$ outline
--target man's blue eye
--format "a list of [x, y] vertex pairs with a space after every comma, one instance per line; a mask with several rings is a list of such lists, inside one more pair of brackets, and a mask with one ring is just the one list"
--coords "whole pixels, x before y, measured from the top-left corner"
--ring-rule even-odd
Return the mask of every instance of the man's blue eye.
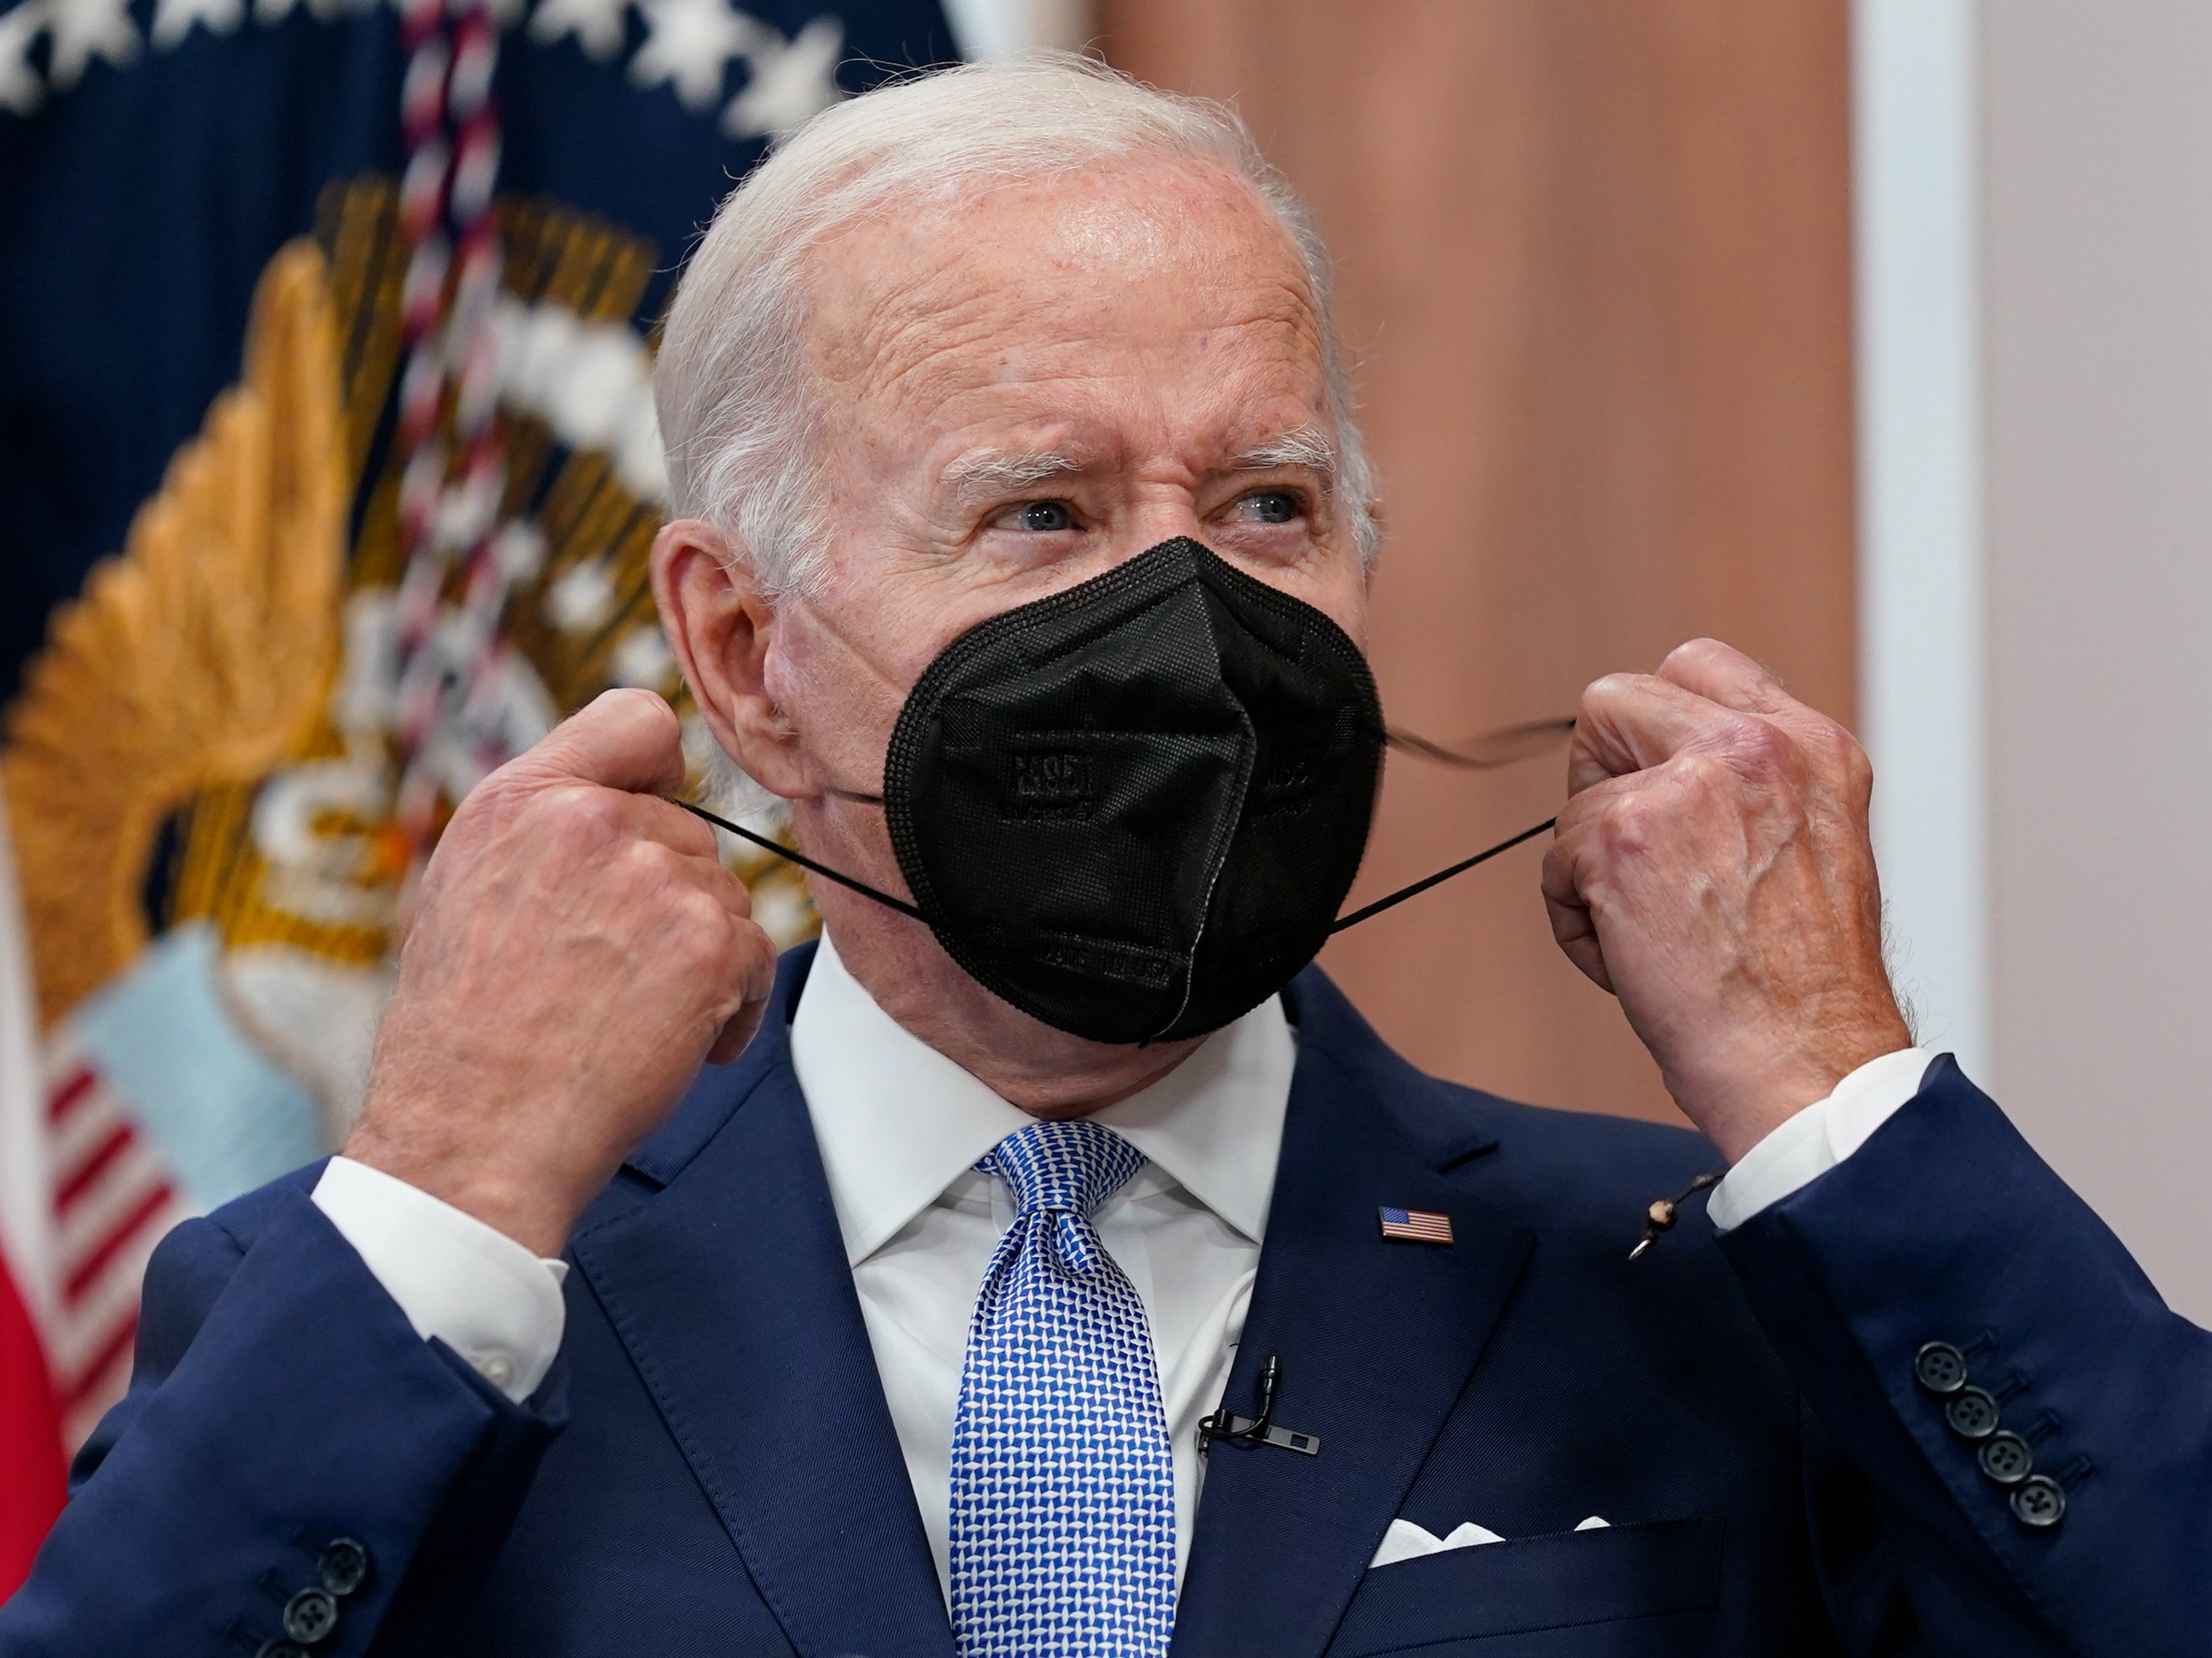
[[1247, 497], [1244, 504], [1252, 520], [1267, 524], [1280, 524], [1291, 522], [1300, 516], [1300, 507], [1297, 498], [1285, 492], [1268, 490]]
[[1018, 520], [1023, 530], [1037, 532], [1053, 532], [1073, 528], [1073, 516], [1066, 504], [1057, 501], [1031, 502], [1021, 509]]

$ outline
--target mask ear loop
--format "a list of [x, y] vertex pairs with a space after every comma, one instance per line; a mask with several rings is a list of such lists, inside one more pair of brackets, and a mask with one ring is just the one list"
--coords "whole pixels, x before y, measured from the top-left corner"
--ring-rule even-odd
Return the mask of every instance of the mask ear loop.
[[844, 886], [897, 912], [928, 925], [928, 918], [915, 906], [885, 893], [690, 802], [674, 800], [671, 803], [706, 822], [751, 843], [787, 861]]
[[1499, 843], [1387, 896], [1334, 922], [1329, 931], [1333, 936], [1453, 878], [1555, 827], [1558, 820], [1555, 817], [1522, 831]]
[[[1401, 728], [1389, 728], [1385, 739], [1392, 749], [1435, 762], [1470, 769], [1492, 769], [1527, 758], [1573, 732], [1577, 722], [1571, 715], [1510, 726], [1479, 736], [1455, 750]], [[1555, 816], [1454, 865], [1413, 883], [1336, 920], [1329, 930], [1332, 937], [1556, 827]]]
[[1537, 755], [1571, 733], [1578, 722], [1573, 715], [1512, 725], [1476, 736], [1456, 749], [1443, 746], [1402, 727], [1386, 728], [1385, 739], [1389, 748], [1439, 763], [1472, 770], [1496, 769]]
[[[1408, 732], [1393, 728], [1386, 739], [1394, 748], [1443, 763], [1475, 769], [1494, 768], [1527, 756], [1574, 729], [1576, 720], [1570, 716], [1502, 728], [1473, 740], [1463, 751], [1449, 749]], [[927, 926], [930, 920], [919, 908], [690, 802], [673, 800], [683, 810], [785, 860], [840, 884]], [[1454, 865], [1397, 890], [1333, 923], [1332, 936], [1422, 893], [1555, 827], [1556, 816]], [[837, 789], [840, 798], [880, 805], [883, 797]]]

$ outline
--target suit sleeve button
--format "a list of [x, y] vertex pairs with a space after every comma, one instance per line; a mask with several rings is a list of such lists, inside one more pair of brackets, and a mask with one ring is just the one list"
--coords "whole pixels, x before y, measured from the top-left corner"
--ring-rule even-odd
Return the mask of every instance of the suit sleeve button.
[[351, 1538], [338, 1538], [325, 1547], [319, 1559], [318, 1569], [322, 1587], [332, 1595], [342, 1598], [352, 1594], [361, 1588], [368, 1573], [369, 1560], [367, 1547]]
[[2030, 1527], [2042, 1529], [2057, 1525], [2063, 1516], [2066, 1506], [2064, 1491], [2056, 1481], [2044, 1475], [2030, 1476], [2013, 1491], [2009, 1503], [2018, 1520]]
[[264, 1643], [257, 1650], [256, 1658], [309, 1658], [304, 1649], [286, 1640], [277, 1638]]
[[283, 1632], [291, 1640], [304, 1645], [313, 1645], [327, 1637], [336, 1627], [338, 1617], [337, 1603], [332, 1594], [319, 1588], [308, 1588], [295, 1593], [285, 1605], [283, 1616]]
[[2001, 1417], [1996, 1399], [1982, 1388], [1965, 1386], [1948, 1401], [1943, 1412], [1951, 1431], [1967, 1440], [1985, 1439], [1996, 1430]]
[[2008, 1431], [1997, 1431], [1983, 1442], [1977, 1459], [1983, 1472], [1989, 1479], [2001, 1485], [2014, 1485], [2027, 1479], [2033, 1466], [2033, 1450], [2022, 1437]]
[[1920, 1349], [1914, 1362], [1914, 1375], [1920, 1386], [1928, 1392], [1940, 1395], [1953, 1394], [1966, 1384], [1967, 1374], [1966, 1362], [1961, 1351], [1949, 1343], [1931, 1340]]

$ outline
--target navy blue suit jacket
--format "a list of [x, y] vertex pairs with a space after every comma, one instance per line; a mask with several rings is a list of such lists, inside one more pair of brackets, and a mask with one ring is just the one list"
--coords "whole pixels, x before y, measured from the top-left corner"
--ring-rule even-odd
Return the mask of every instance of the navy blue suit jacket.
[[[1718, 1242], [1699, 1217], [1630, 1263], [1645, 1206], [1717, 1162], [1698, 1137], [1646, 1124], [1523, 1108], [1420, 1075], [1386, 1048], [1317, 970], [1286, 992], [1301, 1040], [1269, 1229], [1228, 1402], [1249, 1412], [1263, 1357], [1281, 1357], [1278, 1421], [1322, 1439], [1319, 1456], [1230, 1444], [1212, 1452], [1173, 1641], [1177, 1658], [1676, 1655], [2185, 1653], [2212, 1645], [2212, 1339], [2167, 1312], [2118, 1243], [1948, 1063], [1856, 1156]], [[872, 1358], [787, 1042], [787, 1021], [811, 952], [790, 954], [764, 1031], [738, 1062], [704, 1072], [672, 1121], [637, 1151], [574, 1232], [562, 1353], [538, 1394], [515, 1407], [441, 1345], [423, 1342], [310, 1199], [311, 1168], [173, 1233], [149, 1270], [135, 1384], [80, 1459], [76, 1492], [24, 1589], [0, 1614], [5, 1657], [252, 1654], [337, 1536], [365, 1544], [372, 1566], [318, 1653], [950, 1657], [953, 1637]], [[2025, 1527], [1913, 1377], [1914, 1355], [1931, 1339], [1959, 1345], [2069, 1496], [2060, 1525]], [[1439, 1534], [1472, 1519], [1513, 1540], [1365, 1570], [1388, 1525], [1401, 1515]], [[1449, 1248], [1383, 1241], [1376, 1213], [1384, 1205], [1449, 1214]]]

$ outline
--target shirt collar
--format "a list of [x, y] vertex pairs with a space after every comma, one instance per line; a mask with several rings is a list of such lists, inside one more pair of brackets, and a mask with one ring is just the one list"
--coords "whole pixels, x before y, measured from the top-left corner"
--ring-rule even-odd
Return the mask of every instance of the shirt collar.
[[[825, 933], [806, 979], [791, 1030], [791, 1057], [811, 1118], [849, 1263], [857, 1265], [883, 1246], [1007, 1134], [1035, 1121], [890, 1018], [845, 968]], [[1265, 1230], [1297, 1043], [1278, 996], [1208, 1038], [1172, 1072], [1137, 1094], [1094, 1114], [1213, 1212], [1256, 1243]]]

